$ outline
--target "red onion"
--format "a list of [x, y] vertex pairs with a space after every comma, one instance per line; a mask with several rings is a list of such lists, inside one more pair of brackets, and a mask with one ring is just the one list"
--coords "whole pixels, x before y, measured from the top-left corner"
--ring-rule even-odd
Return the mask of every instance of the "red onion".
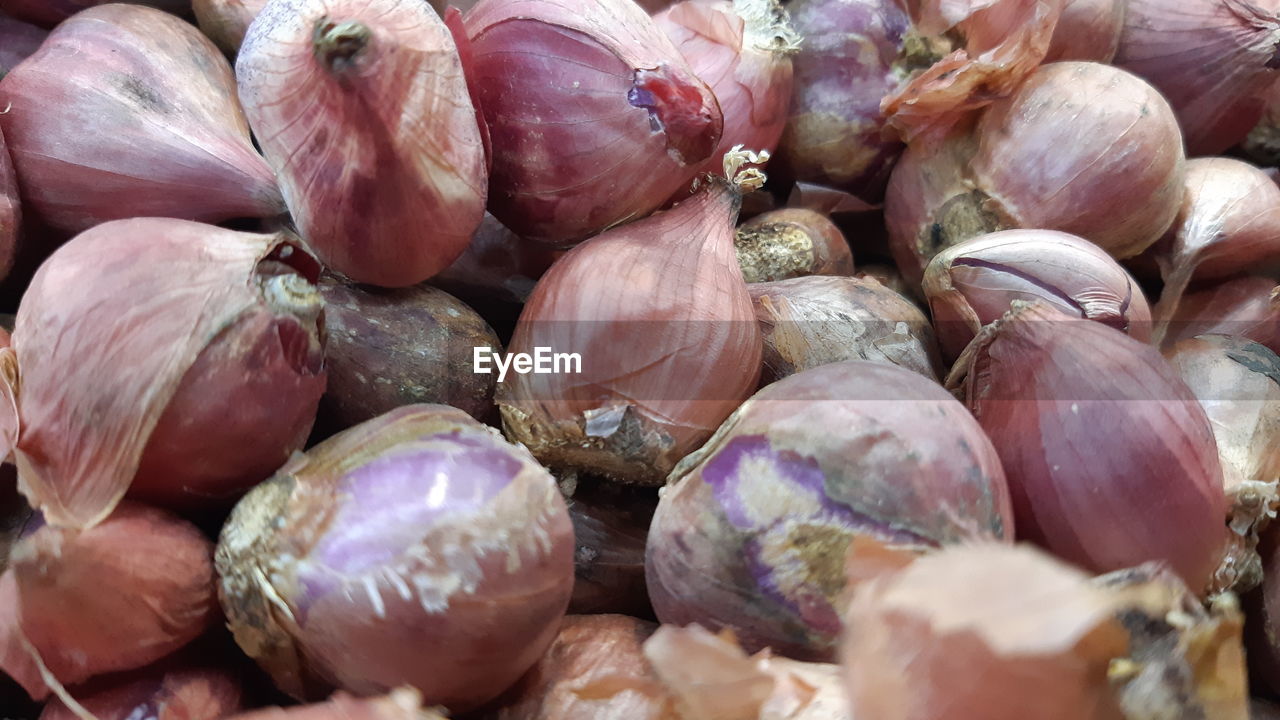
[[558, 256], [557, 252], [539, 244], [524, 242], [490, 214], [486, 213], [484, 219], [463, 254], [451, 265], [431, 280], [432, 284], [441, 288], [475, 306], [495, 303], [524, 304], [537, 281]]
[[1146, 343], [1151, 337], [1151, 315], [1149, 305], [1136, 281], [1112, 258], [1095, 245], [1070, 234], [1044, 230], [1013, 230], [993, 233], [959, 243], [937, 254], [926, 269], [923, 285], [933, 317], [934, 326], [948, 360], [955, 360], [982, 327], [1001, 318], [1014, 300], [1042, 300], [1060, 311], [1094, 320], [1123, 331]]
[[1127, 0], [1066, 0], [1053, 35], [1044, 63], [1072, 60], [1110, 63], [1117, 51], [1124, 22]]
[[22, 215], [17, 181], [2, 130], [0, 130], [0, 279], [4, 278], [12, 268], [19, 240]]
[[776, 0], [685, 0], [654, 16], [654, 20], [681, 52], [698, 78], [706, 82], [715, 95], [723, 115], [723, 129], [718, 147], [700, 169], [713, 174], [720, 173], [724, 156], [735, 144], [774, 153], [787, 118], [792, 86], [792, 64], [790, 56], [798, 47], [800, 38], [788, 23], [786, 13]]
[[267, 0], [192, 0], [191, 5], [200, 29], [214, 41], [224, 52], [233, 57], [237, 54], [251, 23], [267, 4]]
[[[14, 550], [9, 568], [0, 579], [0, 667], [37, 699], [46, 697], [55, 678], [60, 685], [74, 685], [100, 674], [141, 668], [188, 644], [213, 623], [216, 613], [211, 543], [192, 525], [162, 511], [127, 502], [100, 524], [85, 531], [65, 530], [33, 518]], [[40, 673], [33, 650], [49, 674]]]
[[[72, 16], [86, 9], [109, 3], [112, 0], [0, 0], [0, 10], [22, 20], [51, 28]], [[138, 0], [134, 4], [156, 7], [177, 14], [188, 12], [190, 7], [190, 0]]]
[[477, 352], [501, 353], [501, 342], [485, 321], [471, 309], [442, 290], [426, 286], [386, 290], [348, 285], [329, 278], [321, 284], [328, 337], [326, 356], [328, 382], [320, 414], [336, 429], [345, 429], [401, 406], [417, 403], [438, 403], [454, 406], [483, 422], [494, 414], [493, 399], [497, 376], [477, 373], [473, 365]]
[[569, 612], [582, 614], [619, 613], [641, 617], [653, 616], [645, 586], [644, 561], [647, 534], [657, 501], [657, 492], [650, 488], [635, 488], [604, 482], [578, 483], [569, 500], [569, 513], [573, 523], [575, 540], [575, 580]]
[[0, 78], [26, 58], [35, 53], [48, 35], [46, 30], [0, 13]]
[[978, 336], [954, 367], [948, 384], [959, 387], [968, 405], [998, 451], [1012, 491], [1020, 538], [1038, 543], [1064, 559], [1094, 571], [1115, 570], [1152, 560], [1166, 561], [1196, 592], [1205, 589], [1223, 554], [1226, 538], [1222, 475], [1210, 423], [1194, 394], [1155, 349], [1100, 323], [1069, 316], [1044, 303], [1015, 301], [1013, 310]]
[[692, 180], [697, 170], [716, 152], [722, 133], [722, 115], [713, 93], [693, 72], [665, 33], [631, 0], [603, 0], [565, 5], [554, 0], [482, 0], [465, 16], [466, 29], [473, 45], [475, 85], [493, 142], [490, 211], [523, 238], [573, 244], [613, 225], [647, 215]]
[[1042, 66], [1011, 96], [994, 102], [982, 115], [973, 131], [956, 130], [939, 149], [925, 143], [910, 147], [893, 173], [886, 200], [886, 218], [895, 259], [907, 280], [917, 282], [926, 264], [937, 252], [953, 244], [991, 231], [1020, 228], [1050, 229], [1071, 233], [1092, 241], [1117, 258], [1136, 256], [1162, 236], [1177, 214], [1184, 187], [1184, 164], [1178, 127], [1168, 104], [1153, 87], [1123, 71], [1096, 63], [1064, 62]]
[[928, 319], [915, 304], [873, 279], [811, 276], [749, 286], [764, 339], [762, 382], [769, 383], [817, 366], [848, 360], [865, 360], [894, 364], [938, 381], [942, 369], [936, 342]]
[[855, 267], [852, 252], [839, 228], [825, 214], [802, 208], [787, 208], [763, 213], [742, 224], [735, 233], [735, 249], [745, 280], [750, 284], [810, 275], [850, 275]]
[[130, 217], [173, 217], [212, 222], [244, 217], [274, 217], [284, 211], [273, 173], [254, 149], [236, 98], [232, 70], [213, 44], [189, 24], [169, 14], [136, 5], [115, 4], [88, 9], [58, 26], [39, 51], [0, 80], [0, 105], [12, 106], [0, 119], [22, 187], [26, 209], [55, 229], [74, 233], [107, 220]]
[[335, 687], [368, 696], [407, 683], [420, 689], [428, 702], [461, 712], [487, 702], [516, 682], [548, 647], [570, 598], [573, 574], [573, 529], [554, 479], [526, 452], [458, 410], [440, 405], [415, 405], [401, 408], [335, 436], [289, 463], [271, 480], [246, 495], [223, 528], [217, 554], [222, 604], [239, 645], [269, 673], [279, 688], [297, 698], [317, 698]]
[[1275, 280], [1261, 277], [1244, 277], [1224, 282], [1208, 289], [1185, 295], [1164, 336], [1163, 347], [1171, 347], [1182, 339], [1208, 334], [1223, 334], [1244, 337], [1264, 345], [1274, 352], [1280, 352], [1280, 291]]
[[410, 688], [400, 688], [383, 697], [364, 699], [355, 698], [345, 693], [337, 693], [326, 702], [292, 708], [269, 708], [232, 716], [226, 720], [446, 720], [446, 718], [433, 710], [423, 709], [420, 693]]
[[739, 409], [705, 446], [682, 461], [664, 490], [650, 529], [646, 566], [650, 598], [660, 621], [732, 629], [748, 649], [768, 648], [802, 659], [829, 657], [840, 632], [840, 598], [845, 589], [843, 559], [855, 538], [870, 538], [913, 552], [979, 539], [1011, 539], [1013, 527], [1008, 490], [994, 449], [962, 405], [935, 383], [909, 370], [876, 363], [852, 361], [816, 367], [765, 387]]
[[78, 710], [85, 710], [98, 720], [221, 720], [241, 710], [241, 688], [235, 677], [224, 669], [179, 667], [171, 670], [153, 669], [121, 678], [114, 677], [108, 682], [95, 682], [73, 691], [74, 700], [81, 707], [74, 711], [60, 699], [51, 700], [38, 720], [80, 720], [84, 717]]
[[104, 518], [131, 486], [136, 495], [165, 503], [226, 502], [269, 474], [304, 444], [324, 388], [321, 298], [311, 283], [318, 268], [284, 236], [241, 233], [179, 220], [150, 218], [111, 222], [86, 231], [57, 250], [40, 268], [22, 301], [12, 342], [21, 370], [21, 437], [15, 453], [24, 494], [55, 524], [88, 528]]
[[508, 348], [510, 353], [534, 354], [540, 346], [550, 353], [578, 354], [579, 364], [567, 357], [558, 372], [518, 374], [499, 380], [497, 399], [508, 436], [528, 447], [541, 461], [558, 470], [580, 470], [619, 481], [659, 485], [677, 462], [707, 439], [715, 429], [756, 387], [761, 353], [760, 334], [733, 247], [733, 224], [741, 202], [736, 190], [722, 178], [711, 180], [699, 193], [668, 211], [606, 232], [570, 251], [545, 274], [529, 299]]
[[269, 4], [249, 30], [236, 62], [237, 78], [246, 113], [268, 159], [281, 178], [282, 192], [304, 238], [324, 264], [358, 282], [394, 287], [417, 284], [447, 267], [463, 252], [483, 216], [486, 193], [485, 148], [458, 51], [448, 28], [426, 3], [395, 0], [283, 0]]
[[1274, 70], [1280, 66], [1276, 47], [1280, 40], [1280, 3], [1276, 0], [1127, 0], [1126, 19], [1115, 63], [1149, 81], [1165, 95], [1176, 112], [1185, 136], [1189, 155], [1216, 155], [1245, 139], [1263, 113], [1263, 95], [1278, 77]]

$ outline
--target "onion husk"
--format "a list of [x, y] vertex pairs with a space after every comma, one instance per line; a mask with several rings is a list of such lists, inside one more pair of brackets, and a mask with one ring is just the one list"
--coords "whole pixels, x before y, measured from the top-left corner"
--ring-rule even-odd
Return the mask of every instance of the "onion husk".
[[10, 108], [0, 119], [23, 192], [24, 210], [61, 232], [75, 233], [109, 220], [133, 217], [171, 217], [210, 222], [244, 218], [273, 218], [285, 211], [273, 172], [254, 148], [239, 104], [230, 66], [214, 45], [187, 22], [155, 9], [125, 3], [93, 7], [60, 24], [38, 51], [0, 80], [0, 103]]
[[1072, 60], [1110, 63], [1117, 51], [1123, 27], [1127, 0], [1066, 0], [1055, 29], [1044, 63]]
[[359, 698], [346, 693], [336, 693], [328, 701], [308, 705], [283, 708], [268, 708], [230, 716], [226, 720], [448, 720], [435, 710], [423, 708], [421, 694], [413, 688], [397, 688], [385, 696], [369, 698]]
[[85, 711], [98, 720], [221, 720], [242, 710], [240, 683], [233, 673], [221, 668], [195, 666], [167, 668], [160, 666], [126, 675], [96, 680], [72, 690], [74, 709], [60, 699], [50, 700], [38, 720], [83, 720]]
[[0, 13], [0, 78], [27, 57], [35, 53], [48, 34], [47, 30]]
[[1275, 279], [1253, 276], [1247, 276], [1230, 280], [1184, 295], [1167, 326], [1162, 346], [1167, 349], [1184, 339], [1209, 334], [1234, 335], [1251, 339], [1280, 354], [1280, 292]]
[[[53, 27], [72, 16], [84, 10], [108, 3], [111, 0], [0, 0], [0, 10], [22, 20], [46, 27]], [[189, 14], [191, 0], [140, 0], [133, 4], [150, 6], [180, 15]]]
[[266, 5], [268, 0], [192, 0], [191, 6], [200, 29], [228, 55], [233, 57], [237, 54], [251, 23]]
[[580, 614], [619, 613], [638, 617], [652, 617], [645, 582], [644, 556], [648, 530], [658, 498], [655, 489], [630, 487], [598, 482], [577, 482], [567, 501], [575, 538], [575, 579], [569, 613]]
[[735, 250], [747, 283], [769, 282], [810, 275], [852, 275], [854, 268], [853, 254], [842, 232], [829, 217], [821, 213], [802, 208], [787, 208], [762, 213], [741, 224], [735, 232]]

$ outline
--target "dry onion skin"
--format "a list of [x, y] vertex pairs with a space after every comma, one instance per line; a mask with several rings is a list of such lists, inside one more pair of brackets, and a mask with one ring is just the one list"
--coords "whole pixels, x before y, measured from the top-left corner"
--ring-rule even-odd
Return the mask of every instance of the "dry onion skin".
[[98, 720], [221, 720], [237, 713], [242, 709], [240, 684], [236, 677], [225, 669], [209, 667], [181, 667], [172, 669], [157, 667], [122, 677], [115, 677], [76, 688], [71, 693], [79, 709], [74, 710], [58, 698], [50, 700], [38, 720], [83, 720], [78, 710], [85, 710]]
[[521, 237], [570, 246], [617, 224], [647, 215], [688, 184], [717, 149], [722, 136], [723, 116], [712, 90], [696, 75], [671, 41], [640, 7], [629, 0], [601, 0], [566, 4], [553, 0], [481, 0], [464, 18], [474, 55], [474, 83], [493, 143], [490, 212]]
[[192, 0], [191, 7], [200, 29], [227, 54], [233, 57], [237, 54], [251, 23], [267, 4], [267, 0]]
[[1244, 337], [1263, 345], [1280, 354], [1280, 291], [1274, 279], [1254, 276], [1247, 276], [1226, 281], [1184, 296], [1168, 324], [1161, 347], [1168, 349], [1181, 340], [1207, 334], [1220, 334]]
[[0, 13], [0, 78], [27, 57], [35, 53], [48, 34], [47, 30]]
[[415, 0], [279, 0], [268, 5], [252, 25], [236, 60], [236, 75], [245, 112], [267, 158], [280, 177], [282, 193], [304, 240], [326, 266], [358, 282], [397, 288], [418, 283], [441, 271], [462, 254], [483, 217], [487, 188], [486, 150], [459, 51], [448, 26], [426, 3]]
[[157, 9], [127, 4], [111, 4], [88, 9], [58, 26], [37, 52], [0, 80], [0, 104], [10, 108], [0, 120], [23, 191], [24, 211], [62, 232], [75, 233], [109, 220], [131, 217], [172, 217], [213, 223], [238, 218], [271, 218], [285, 212], [274, 174], [253, 146], [238, 100], [231, 68], [216, 47], [190, 24]]
[[732, 629], [749, 651], [767, 647], [800, 660], [829, 658], [840, 632], [841, 597], [845, 589], [843, 560], [850, 544], [866, 537], [905, 551], [918, 552], [969, 540], [1013, 540], [1013, 517], [1004, 476], [994, 449], [962, 405], [930, 379], [898, 367], [860, 360], [819, 366], [765, 387], [731, 416], [709, 442], [677, 466], [663, 492], [650, 529], [646, 566], [650, 599], [662, 622]]
[[294, 460], [240, 501], [221, 533], [217, 554], [221, 602], [239, 646], [263, 667], [281, 690], [298, 699], [318, 699], [337, 689], [370, 696], [407, 683], [419, 689], [427, 702], [461, 713], [489, 701], [515, 683], [546, 649], [569, 602], [573, 580], [573, 530], [554, 478], [525, 451], [458, 410], [437, 404], [403, 407], [332, 437]]
[[1164, 561], [1198, 593], [1209, 587], [1228, 541], [1222, 475], [1211, 424], [1195, 395], [1154, 348], [1100, 323], [1067, 315], [1040, 301], [1015, 301], [1011, 310], [977, 337], [954, 366], [947, 385], [956, 388], [998, 451], [1012, 493], [1019, 539], [1035, 542], [1061, 558], [1093, 571], [1117, 570], [1151, 561]]
[[1275, 0], [1127, 0], [1125, 23], [1115, 64], [1148, 80], [1166, 96], [1176, 112], [1185, 136], [1189, 155], [1216, 155], [1241, 142], [1262, 116], [1265, 92], [1278, 80], [1276, 47], [1280, 39], [1280, 3]]
[[1066, 0], [1055, 29], [1044, 63], [1072, 60], [1108, 63], [1114, 58], [1118, 48], [1123, 27], [1127, 0]]
[[106, 516], [125, 493], [168, 504], [228, 503], [279, 466], [307, 440], [324, 387], [322, 299], [313, 284], [319, 267], [285, 235], [249, 234], [181, 220], [149, 218], [110, 222], [86, 231], [58, 249], [38, 270], [19, 308], [12, 344], [21, 368], [20, 409], [21, 431], [15, 454], [22, 491], [52, 524], [88, 528]]
[[852, 251], [842, 232], [826, 214], [803, 208], [785, 208], [765, 212], [742, 223], [736, 230], [735, 249], [746, 283], [760, 283], [811, 275], [852, 275], [855, 268]]
[[938, 381], [942, 365], [932, 327], [923, 312], [911, 301], [870, 278], [810, 276], [749, 285], [764, 341], [761, 382], [767, 384], [817, 366], [849, 360], [866, 360], [897, 365]]
[[445, 716], [433, 710], [423, 708], [421, 694], [412, 688], [399, 688], [384, 696], [369, 698], [360, 698], [344, 693], [336, 693], [328, 701], [307, 705], [284, 708], [270, 708], [229, 716], [225, 720], [447, 720]]
[[926, 268], [922, 287], [932, 313], [933, 323], [946, 358], [953, 362], [983, 327], [1005, 315], [1014, 300], [1041, 300], [1066, 313], [1094, 320], [1125, 332], [1144, 342], [1151, 340], [1151, 310], [1139, 284], [1113, 258], [1092, 243], [1067, 233], [1043, 230], [1011, 230], [987, 234], [954, 245], [936, 255]]

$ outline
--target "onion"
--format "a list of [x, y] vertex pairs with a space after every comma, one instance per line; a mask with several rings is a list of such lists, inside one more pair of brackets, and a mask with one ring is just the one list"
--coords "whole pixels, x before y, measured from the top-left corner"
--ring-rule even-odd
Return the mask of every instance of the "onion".
[[855, 538], [871, 538], [914, 552], [977, 539], [1012, 539], [1012, 518], [1007, 487], [993, 447], [963, 407], [936, 384], [914, 372], [878, 363], [852, 361], [816, 367], [765, 387], [739, 409], [706, 445], [680, 463], [664, 490], [650, 530], [646, 561], [649, 594], [658, 618], [665, 623], [698, 623], [714, 628], [731, 628], [749, 649], [769, 648], [800, 659], [829, 657], [840, 631], [839, 599], [845, 589], [843, 558]]
[[521, 237], [570, 245], [621, 222], [648, 215], [684, 186], [717, 150], [724, 120], [713, 93], [694, 73], [664, 32], [631, 0], [604, 0], [566, 5], [554, 0], [482, 0], [464, 18], [473, 49], [476, 87], [493, 142], [490, 212]]
[[2, 130], [0, 130], [0, 279], [4, 278], [12, 269], [19, 239], [22, 216], [18, 185]]
[[439, 405], [411, 405], [399, 409], [337, 435], [298, 457], [242, 499], [223, 529], [216, 556], [222, 604], [239, 645], [269, 673], [279, 688], [296, 698], [315, 698], [337, 688], [368, 696], [406, 683], [417, 687], [428, 701], [462, 713], [490, 700], [516, 682], [549, 645], [570, 598], [573, 574], [573, 529], [554, 480], [524, 449], [505, 443], [497, 432], [474, 421], [462, 411]]
[[436, 403], [454, 406], [482, 421], [494, 414], [493, 398], [497, 375], [476, 373], [473, 363], [477, 353], [501, 353], [501, 342], [486, 322], [470, 308], [440, 289], [425, 286], [387, 290], [347, 285], [328, 277], [320, 286], [325, 303], [325, 321], [329, 339], [325, 353], [329, 379], [320, 414], [336, 429], [345, 429], [401, 406], [417, 403]]
[[1190, 155], [1216, 155], [1245, 139], [1263, 113], [1263, 95], [1277, 78], [1276, 46], [1280, 39], [1280, 3], [1275, 0], [1127, 0], [1127, 12], [1115, 64], [1148, 80], [1166, 96], [1176, 112]]
[[[112, 0], [0, 0], [0, 10], [22, 20], [47, 27], [52, 27], [83, 10], [105, 4]], [[179, 15], [188, 12], [190, 7], [190, 0], [137, 0], [134, 4], [156, 7]]]
[[735, 249], [745, 280], [750, 284], [810, 275], [851, 275], [854, 268], [853, 253], [839, 228], [824, 214], [803, 208], [789, 208], [765, 212], [743, 223], [735, 233]]
[[[172, 669], [153, 669], [124, 677], [114, 677], [106, 682], [94, 682], [73, 692], [76, 703], [99, 720], [220, 720], [234, 714], [241, 709], [241, 688], [236, 678], [225, 670], [209, 667], [181, 667]], [[59, 699], [53, 699], [45, 708], [38, 720], [80, 720], [84, 717]]]
[[1280, 352], [1280, 294], [1275, 280], [1261, 277], [1244, 277], [1227, 281], [1205, 290], [1192, 293], [1184, 296], [1164, 336], [1163, 347], [1171, 347], [1181, 340], [1207, 334], [1223, 334], [1244, 337], [1264, 345], [1274, 352]]
[[508, 437], [526, 446], [543, 462], [559, 470], [579, 470], [624, 482], [659, 485], [678, 461], [702, 443], [757, 386], [762, 341], [733, 248], [733, 224], [741, 202], [737, 192], [723, 179], [714, 179], [696, 195], [667, 211], [604, 233], [570, 251], [546, 273], [528, 300], [508, 350], [532, 356], [540, 346], [550, 353], [572, 353], [580, 356], [580, 367], [568, 358], [557, 372], [518, 374], [500, 381], [497, 398]]
[[762, 381], [766, 384], [817, 366], [848, 360], [866, 360], [897, 365], [937, 381], [942, 370], [936, 342], [928, 318], [910, 301], [872, 279], [811, 276], [749, 286], [764, 339]]
[[1124, 22], [1127, 0], [1066, 0], [1061, 15], [1055, 28], [1045, 62], [1054, 62], [1072, 60], [1110, 63], [1117, 51]]
[[361, 699], [342, 693], [337, 693], [326, 702], [298, 707], [264, 709], [232, 716], [226, 720], [447, 720], [444, 716], [432, 710], [422, 709], [420, 693], [410, 688], [400, 688], [383, 697]]
[[1280, 164], [1280, 81], [1272, 84], [1264, 96], [1264, 111], [1258, 124], [1250, 131], [1241, 148], [1245, 156], [1258, 165], [1267, 168], [1267, 172], [1275, 179], [1276, 166]]
[[605, 482], [577, 483], [568, 505], [575, 536], [575, 580], [569, 612], [582, 614], [619, 613], [641, 617], [652, 617], [645, 584], [644, 562], [647, 534], [657, 501], [657, 493], [653, 489], [627, 487]]
[[233, 57], [237, 54], [251, 23], [267, 4], [267, 0], [192, 0], [191, 5], [200, 29], [216, 43], [224, 52]]
[[725, 156], [735, 144], [774, 153], [787, 118], [792, 86], [792, 64], [790, 56], [799, 46], [800, 38], [788, 23], [786, 12], [776, 0], [685, 0], [654, 16], [655, 23], [665, 32], [685, 58], [696, 76], [706, 82], [715, 95], [723, 115], [723, 128], [719, 145], [701, 168], [702, 172], [719, 173]]
[[171, 217], [212, 222], [245, 217], [270, 218], [285, 211], [273, 173], [251, 145], [248, 127], [236, 100], [233, 72], [214, 45], [193, 27], [172, 15], [136, 5], [113, 4], [89, 9], [58, 26], [39, 51], [0, 80], [0, 105], [12, 106], [0, 119], [22, 187], [26, 210], [57, 230], [74, 233], [108, 220], [130, 217]]
[[486, 193], [485, 147], [457, 48], [448, 28], [426, 3], [395, 0], [277, 0], [269, 4], [249, 30], [236, 62], [237, 78], [246, 113], [269, 161], [280, 176], [283, 194], [304, 238], [324, 264], [358, 282], [394, 287], [417, 284], [447, 267], [464, 251], [483, 216]]
[[29, 55], [34, 54], [48, 35], [48, 31], [0, 13], [0, 79]]
[[59, 529], [36, 518], [29, 523], [13, 553], [11, 566], [0, 578], [0, 667], [37, 699], [46, 698], [54, 681], [63, 685], [77, 684], [100, 674], [141, 668], [188, 644], [213, 623], [216, 613], [211, 543], [193, 526], [165, 512], [127, 502], [96, 527], [83, 531]]
[[1063, 312], [1101, 322], [1145, 342], [1151, 335], [1151, 311], [1139, 285], [1117, 262], [1095, 245], [1068, 233], [1042, 230], [1013, 230], [988, 234], [956, 244], [935, 256], [926, 269], [923, 286], [943, 350], [949, 361], [957, 358], [982, 327], [999, 319], [1015, 300], [1041, 300]]
[[111, 222], [86, 231], [57, 250], [42, 266], [23, 297], [12, 342], [21, 368], [21, 437], [15, 452], [23, 493], [55, 524], [88, 528], [104, 518], [131, 486], [136, 496], [180, 505], [227, 502], [282, 464], [307, 439], [324, 386], [321, 299], [312, 283], [319, 268], [284, 236], [242, 233], [180, 220], [150, 218]]
[[914, 288], [909, 285], [894, 265], [888, 264], [873, 263], [868, 265], [859, 265], [858, 270], [854, 277], [874, 280], [907, 299], [915, 304], [914, 296], [919, 291], [919, 287]]
[[958, 388], [998, 452], [1010, 485], [1020, 538], [1038, 543], [1065, 560], [1095, 571], [1117, 570], [1151, 560], [1165, 561], [1196, 591], [1204, 590], [1222, 557], [1226, 539], [1222, 474], [1210, 424], [1196, 397], [1155, 349], [1100, 323], [1069, 316], [1040, 301], [1015, 301], [1011, 311], [980, 334], [957, 362], [947, 383]]
[[495, 303], [524, 304], [537, 281], [558, 256], [556, 252], [542, 245], [523, 241], [487, 212], [484, 219], [463, 254], [451, 265], [431, 280], [433, 284], [462, 299], [478, 309]]
[[1090, 240], [1118, 259], [1137, 255], [1161, 237], [1176, 216], [1184, 188], [1184, 165], [1177, 123], [1169, 106], [1154, 88], [1124, 71], [1094, 63], [1064, 62], [1042, 66], [1012, 95], [987, 107], [970, 134], [959, 128], [938, 150], [928, 143], [909, 147], [891, 178], [885, 208], [893, 255], [906, 279], [917, 283], [926, 264], [937, 252], [956, 243], [991, 231], [1021, 228], [1058, 229]]

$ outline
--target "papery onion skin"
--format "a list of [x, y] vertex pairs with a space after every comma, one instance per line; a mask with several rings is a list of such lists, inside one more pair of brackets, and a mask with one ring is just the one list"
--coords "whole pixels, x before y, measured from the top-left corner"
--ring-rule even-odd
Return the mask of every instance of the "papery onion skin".
[[17, 181], [2, 130], [0, 128], [0, 279], [7, 275], [13, 266], [20, 235], [22, 212]]
[[[85, 9], [109, 3], [112, 0], [0, 0], [0, 10], [22, 20], [46, 27], [52, 27]], [[190, 0], [140, 0], [133, 4], [150, 6], [180, 15], [190, 12]]]
[[762, 383], [770, 383], [820, 365], [849, 360], [864, 360], [893, 364], [916, 372], [936, 381], [943, 370], [933, 330], [927, 317], [909, 300], [870, 278], [809, 276], [774, 282], [749, 284], [764, 339]]
[[1280, 3], [1275, 0], [1127, 0], [1126, 18], [1119, 49], [1115, 57], [1115, 64], [1148, 80], [1166, 96], [1176, 112], [1185, 136], [1189, 155], [1216, 155], [1242, 141], [1262, 116], [1265, 92], [1280, 76], [1274, 71], [1278, 66], [1276, 46], [1280, 39]]
[[670, 40], [634, 1], [601, 0], [569, 6], [548, 0], [483, 0], [464, 16], [474, 53], [474, 81], [493, 142], [490, 211], [521, 237], [569, 246], [612, 226], [647, 215], [692, 181], [698, 168], [715, 153], [722, 135], [723, 117], [712, 90], [697, 77]]
[[[121, 678], [113, 678], [108, 682], [97, 682], [72, 690], [72, 697], [99, 720], [221, 720], [242, 710], [240, 684], [234, 675], [224, 669], [192, 667], [167, 670], [157, 668]], [[81, 720], [79, 716], [55, 697], [44, 709], [38, 720]]]
[[507, 350], [512, 353], [533, 353], [537, 347], [581, 355], [581, 373], [520, 374], [501, 382], [496, 395], [508, 437], [527, 446], [543, 462], [557, 470], [580, 470], [622, 482], [658, 486], [679, 460], [701, 444], [757, 386], [762, 343], [747, 289], [733, 249], [733, 222], [740, 204], [735, 189], [718, 179], [673, 209], [604, 233], [568, 252], [545, 274], [528, 300]]
[[1151, 337], [1151, 310], [1140, 286], [1113, 258], [1092, 243], [1067, 233], [1043, 230], [1012, 230], [992, 233], [953, 245], [935, 256], [926, 269], [923, 284], [943, 353], [952, 362], [984, 326], [1001, 318], [1014, 300], [1041, 300], [1066, 313], [1088, 318], [1125, 332], [1146, 343]]
[[285, 211], [273, 172], [254, 148], [239, 105], [232, 70], [213, 43], [187, 23], [162, 11], [135, 5], [114, 4], [92, 8], [59, 25], [39, 51], [0, 80], [0, 102], [11, 107], [0, 119], [23, 191], [25, 210], [57, 230], [74, 233], [108, 220], [135, 217], [172, 217], [210, 222], [241, 218], [271, 218]]
[[445, 268], [462, 253], [483, 217], [487, 188], [485, 147], [457, 46], [448, 28], [426, 3], [390, 0], [356, 3], [345, 0], [279, 0], [268, 5], [250, 28], [236, 61], [237, 82], [246, 114], [269, 162], [279, 175], [282, 192], [303, 238], [326, 266], [358, 282], [395, 288], [420, 283]]
[[1280, 292], [1274, 279], [1250, 276], [1226, 281], [1206, 289], [1184, 296], [1164, 335], [1162, 347], [1169, 348], [1184, 339], [1207, 334], [1223, 334], [1244, 337], [1263, 345], [1280, 354]]
[[653, 617], [645, 585], [644, 566], [645, 548], [649, 527], [657, 501], [657, 493], [654, 489], [628, 487], [606, 482], [579, 483], [567, 502], [575, 536], [575, 579], [569, 612], [573, 614], [619, 613], [637, 617]]
[[851, 275], [854, 270], [853, 254], [842, 232], [827, 215], [803, 208], [787, 208], [763, 213], [741, 224], [735, 233], [735, 249], [747, 283], [760, 283], [810, 275]]
[[268, 708], [231, 716], [226, 720], [447, 720], [444, 716], [434, 711], [422, 708], [421, 694], [410, 688], [402, 688], [382, 697], [363, 699], [339, 692], [327, 701], [309, 705], [284, 708]]
[[477, 313], [444, 291], [425, 286], [388, 290], [346, 284], [326, 277], [319, 286], [325, 301], [325, 320], [329, 338], [326, 348], [326, 362], [329, 379], [320, 411], [324, 422], [341, 431], [401, 406], [419, 403], [440, 403], [458, 408], [483, 422], [495, 414], [493, 398], [497, 375], [478, 373], [473, 366], [476, 349], [497, 354], [503, 349], [497, 335]]
[[319, 267], [284, 235], [247, 234], [180, 220], [147, 217], [97, 225], [59, 248], [42, 266], [22, 299], [12, 343], [21, 369], [21, 436], [15, 453], [22, 490], [53, 524], [86, 528], [103, 519], [131, 486], [136, 496], [175, 505], [226, 502], [273, 471], [306, 441], [324, 388], [322, 302], [312, 282]]
[[[910, 552], [923, 552], [938, 546], [975, 540], [1011, 540], [1013, 527], [1007, 487], [994, 449], [962, 405], [928, 378], [901, 368], [861, 360], [820, 366], [767, 386], [741, 407], [705, 446], [684, 460], [673, 472], [651, 525], [646, 561], [649, 595], [661, 622], [732, 629], [748, 650], [770, 647], [781, 654], [802, 659], [830, 658], [840, 632], [840, 598], [845, 589], [843, 560], [854, 538], [868, 537]], [[840, 427], [838, 434], [821, 431]]]
[[27, 57], [35, 53], [48, 34], [47, 30], [0, 13], [0, 78]]
[[124, 503], [100, 525], [80, 533], [33, 521], [14, 550], [10, 568], [0, 579], [0, 594], [13, 593], [14, 616], [0, 626], [0, 666], [38, 700], [50, 692], [33, 665], [22, 639], [28, 640], [53, 675], [64, 685], [77, 684], [100, 674], [141, 668], [188, 644], [211, 626], [217, 615], [211, 544], [193, 525], [162, 511], [133, 503]]
[[1065, 560], [1095, 571], [1109, 571], [1157, 560], [1164, 561], [1198, 593], [1207, 588], [1227, 543], [1221, 468], [1209, 420], [1193, 393], [1154, 348], [1100, 323], [1069, 316], [1039, 301], [1018, 302], [1011, 311], [977, 337], [953, 369], [949, 384], [957, 388], [1001, 456], [1017, 517], [1019, 538], [1039, 544]]
[[491, 700], [517, 681], [549, 645], [570, 598], [573, 575], [573, 528], [554, 480], [529, 454], [459, 410], [440, 405], [406, 406], [335, 436], [294, 460], [268, 481], [246, 495], [223, 528], [216, 557], [222, 605], [239, 645], [271, 675], [278, 688], [299, 699], [321, 698], [335, 687], [368, 696], [406, 683], [422, 691], [426, 701], [461, 713]]
[[191, 6], [201, 31], [207, 35], [227, 54], [233, 57], [237, 54], [251, 23], [266, 5], [268, 0], [192, 0]]
[[1123, 27], [1127, 0], [1066, 0], [1062, 13], [1055, 28], [1045, 63], [1071, 60], [1110, 63], [1117, 51]]

